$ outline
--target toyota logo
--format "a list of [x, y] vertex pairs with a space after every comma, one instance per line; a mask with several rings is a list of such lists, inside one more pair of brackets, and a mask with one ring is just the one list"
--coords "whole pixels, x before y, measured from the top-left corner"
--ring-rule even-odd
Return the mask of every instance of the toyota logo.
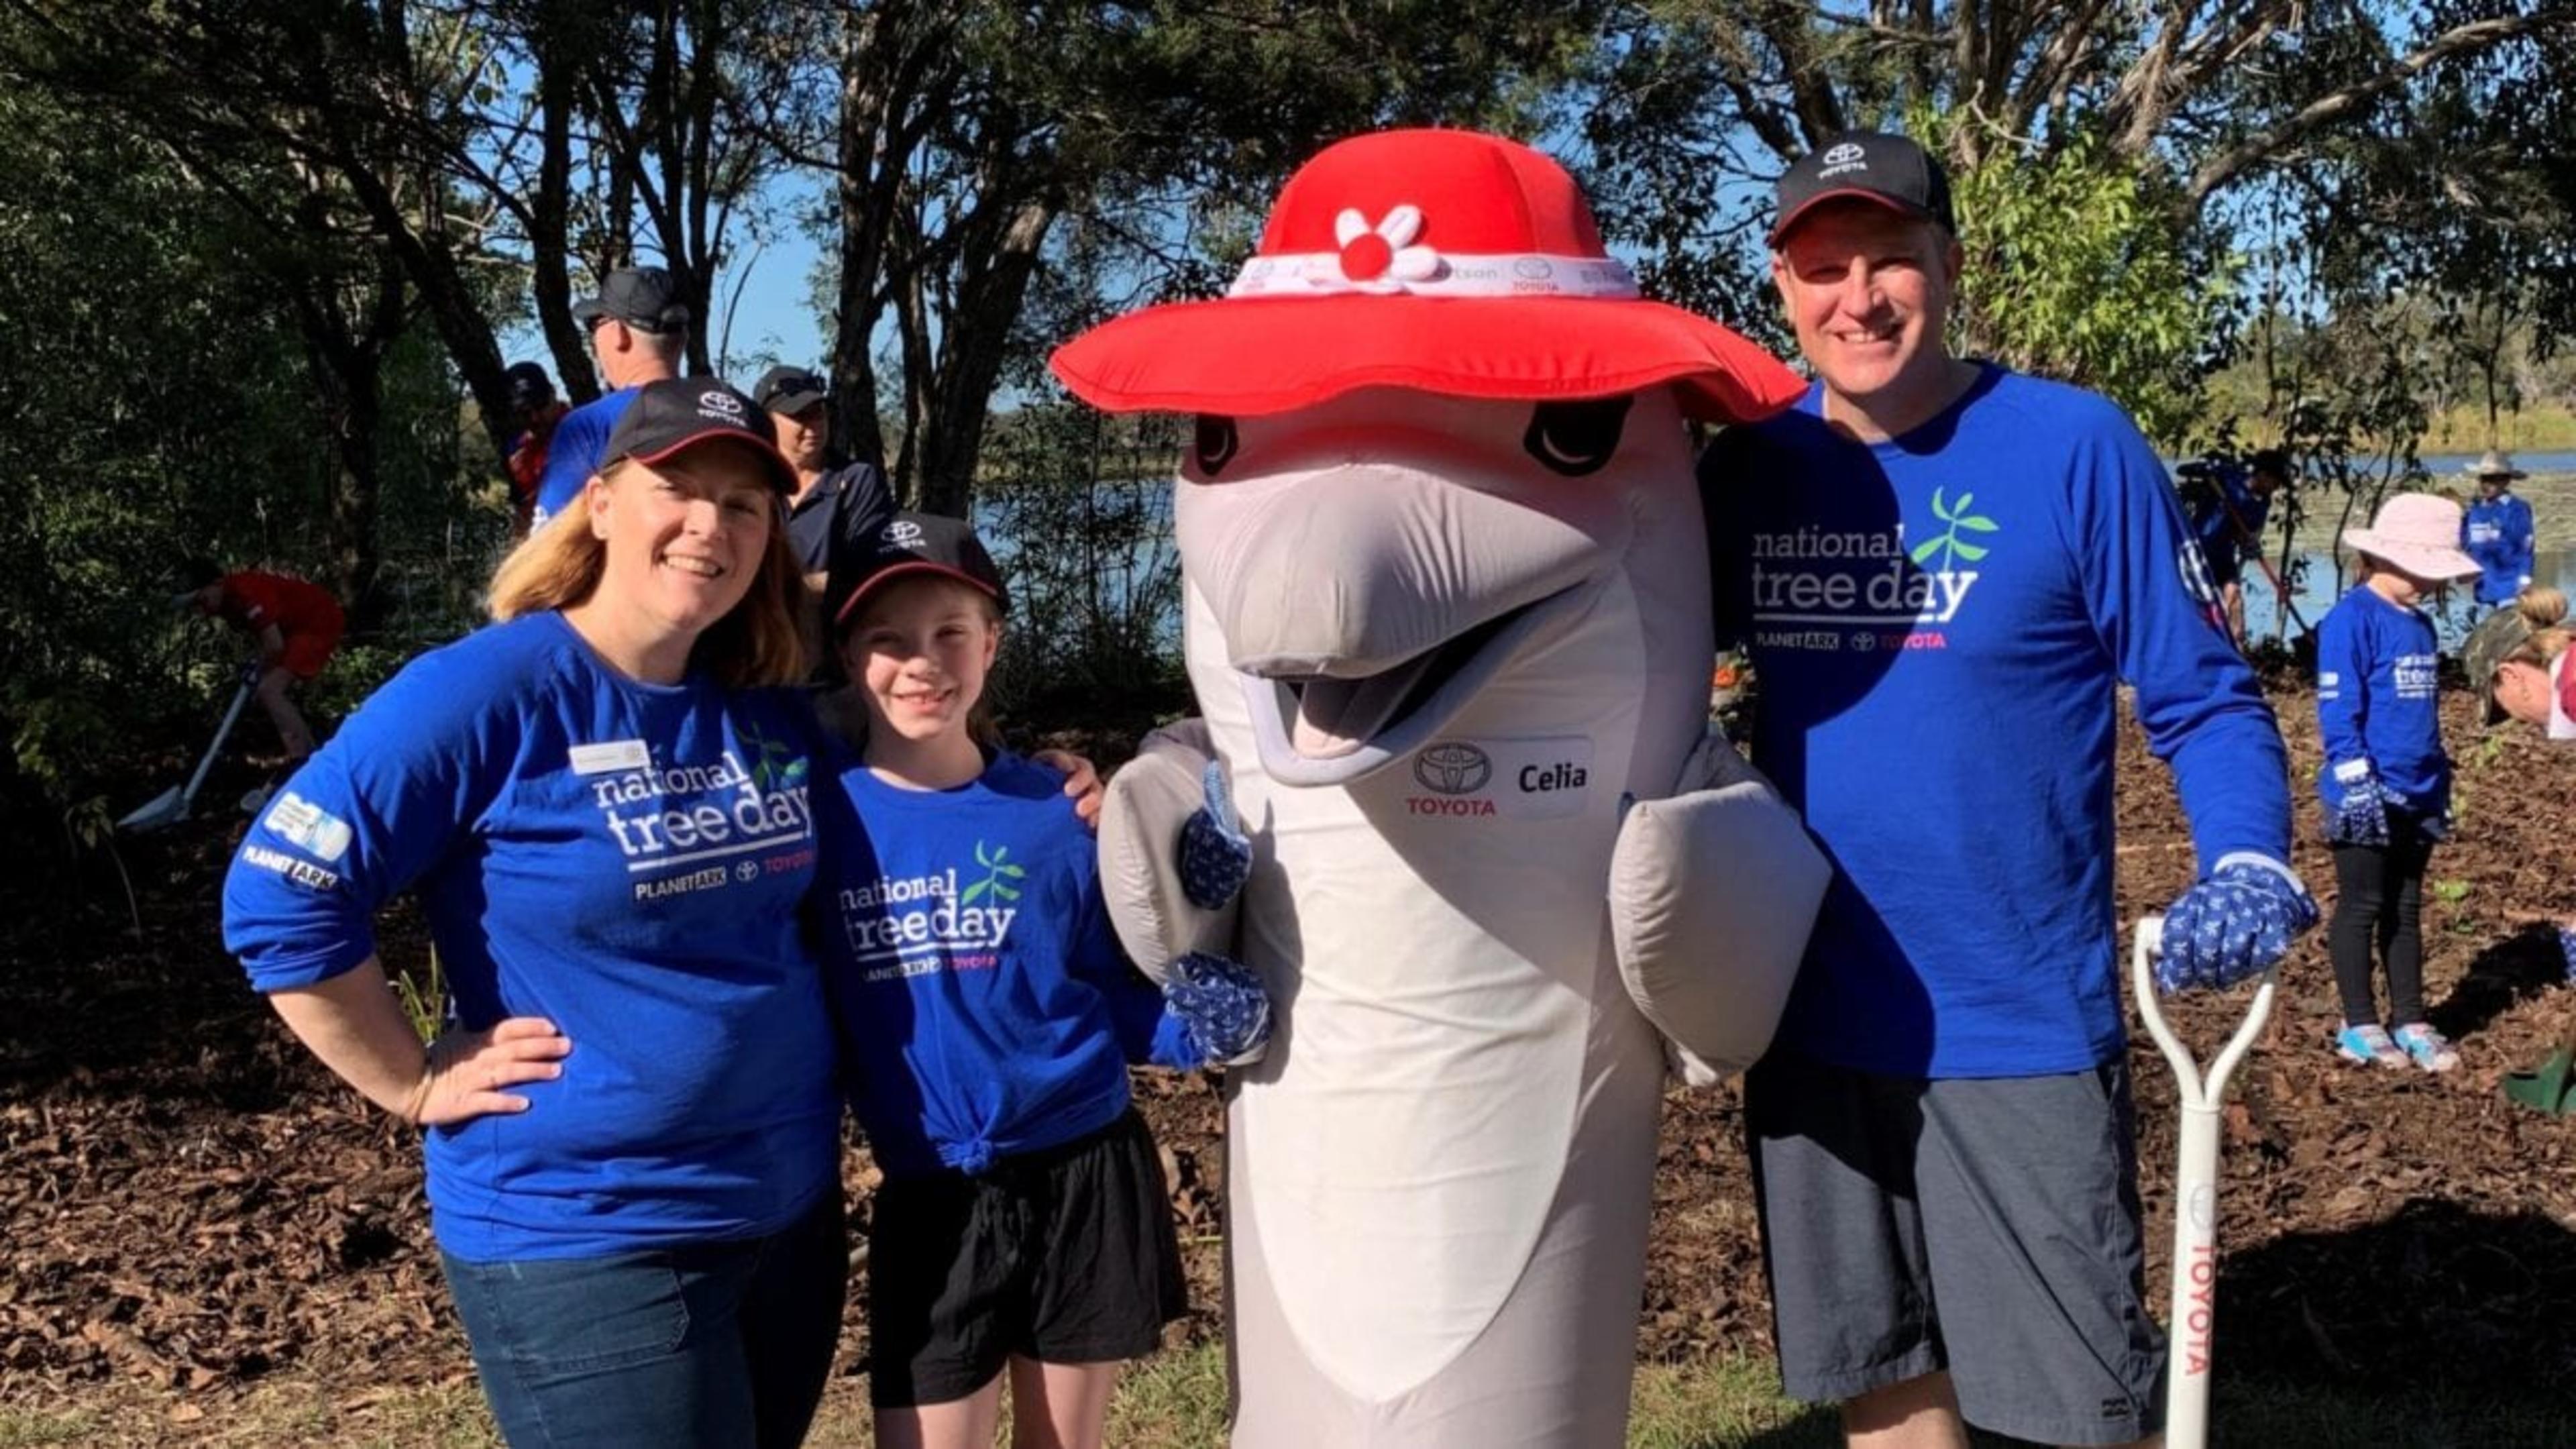
[[911, 549], [918, 549], [924, 544], [924, 531], [918, 523], [910, 520], [899, 520], [888, 525], [883, 532], [882, 539], [889, 546]]
[[1864, 150], [1859, 144], [1846, 142], [1835, 146], [1826, 151], [1821, 159], [1826, 166], [1842, 166], [1857, 162], [1864, 156]]
[[731, 418], [740, 418], [745, 410], [742, 401], [730, 392], [722, 390], [711, 390], [700, 394], [699, 405], [703, 412]]
[[1436, 742], [1422, 750], [1415, 759], [1412, 768], [1415, 780], [1426, 789], [1444, 795], [1464, 795], [1480, 790], [1492, 777], [1492, 762], [1486, 752], [1469, 742]]

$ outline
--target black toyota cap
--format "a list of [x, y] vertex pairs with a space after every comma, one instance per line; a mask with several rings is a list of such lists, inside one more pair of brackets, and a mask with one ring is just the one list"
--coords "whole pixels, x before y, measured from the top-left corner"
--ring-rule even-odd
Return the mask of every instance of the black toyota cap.
[[848, 564], [833, 612], [835, 624], [846, 624], [864, 598], [899, 578], [927, 574], [955, 579], [988, 594], [1004, 612], [1009, 608], [1007, 590], [1001, 574], [985, 547], [965, 521], [940, 515], [907, 511], [898, 513]]
[[645, 383], [614, 425], [603, 454], [605, 460], [631, 458], [650, 465], [708, 441], [734, 439], [756, 448], [775, 488], [791, 495], [799, 482], [795, 471], [775, 446], [766, 415], [741, 393], [717, 377], [682, 377]]
[[783, 365], [769, 368], [757, 381], [751, 395], [755, 403], [770, 412], [792, 414], [829, 399], [830, 387], [820, 375], [807, 368]]
[[1774, 248], [1799, 218], [1820, 202], [1843, 197], [1863, 199], [1934, 221], [1947, 231], [1956, 232], [1949, 182], [1940, 163], [1912, 141], [1902, 136], [1872, 131], [1847, 131], [1831, 137], [1793, 164], [1777, 182], [1777, 217], [1767, 240]]
[[644, 267], [613, 270], [603, 279], [597, 295], [577, 303], [571, 310], [575, 320], [589, 327], [601, 316], [611, 317], [637, 330], [658, 334], [685, 329], [693, 316], [674, 278], [662, 267]]

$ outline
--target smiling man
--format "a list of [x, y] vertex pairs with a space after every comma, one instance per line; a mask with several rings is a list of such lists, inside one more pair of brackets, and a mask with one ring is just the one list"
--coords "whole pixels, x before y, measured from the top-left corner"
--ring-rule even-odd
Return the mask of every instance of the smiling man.
[[1720, 435], [1703, 460], [1720, 643], [1747, 647], [1760, 679], [1753, 757], [1798, 807], [1836, 869], [1774, 1049], [1747, 1077], [1746, 1110], [1785, 1387], [1802, 1400], [1838, 1401], [1853, 1445], [1963, 1447], [1963, 1422], [2047, 1444], [2123, 1444], [2158, 1432], [2163, 1347], [2147, 1308], [2114, 918], [2112, 808], [2117, 685], [2130, 682], [2151, 747], [2173, 767], [2201, 863], [2197, 882], [2168, 910], [2166, 988], [2224, 985], [2269, 967], [2317, 914], [2287, 861], [2290, 819], [2284, 753], [2269, 709], [2216, 619], [2214, 589], [2154, 450], [2110, 400], [1951, 354], [1944, 335], [1962, 264], [1947, 181], [1938, 162], [1903, 137], [1863, 132], [1831, 137], [1781, 178], [1771, 271], [1815, 384], [1789, 413]]

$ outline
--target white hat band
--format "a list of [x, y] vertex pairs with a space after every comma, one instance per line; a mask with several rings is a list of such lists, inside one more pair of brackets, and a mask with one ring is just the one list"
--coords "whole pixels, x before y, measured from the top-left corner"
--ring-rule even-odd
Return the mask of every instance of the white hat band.
[[1632, 272], [1617, 259], [1540, 254], [1440, 254], [1425, 267], [1408, 258], [1377, 276], [1356, 280], [1346, 274], [1340, 252], [1257, 256], [1248, 260], [1229, 289], [1229, 298], [1300, 297], [1358, 294], [1488, 298], [1557, 296], [1635, 300], [1640, 294]]

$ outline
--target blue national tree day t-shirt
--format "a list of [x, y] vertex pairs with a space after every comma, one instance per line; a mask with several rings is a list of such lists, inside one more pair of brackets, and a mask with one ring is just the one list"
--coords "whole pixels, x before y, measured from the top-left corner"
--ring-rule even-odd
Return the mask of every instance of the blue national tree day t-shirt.
[[560, 1079], [515, 1088], [530, 1108], [427, 1132], [428, 1194], [441, 1247], [467, 1261], [582, 1257], [766, 1234], [786, 1227], [837, 1184], [839, 1106], [828, 1012], [799, 912], [816, 875], [808, 713], [795, 691], [727, 689], [699, 675], [673, 687], [639, 683], [611, 669], [551, 611], [487, 628], [414, 661], [376, 693], [285, 786], [247, 835], [225, 884], [224, 937], [262, 992], [310, 984], [355, 968], [377, 951], [372, 918], [401, 889], [416, 888], [460, 1022], [480, 1029], [512, 1015], [550, 1018], [572, 1043]]
[[2462, 547], [2479, 565], [2481, 570], [2474, 596], [2479, 603], [2500, 604], [2513, 600], [2532, 573], [2535, 544], [2534, 521], [2529, 503], [2518, 495], [2508, 492], [2491, 499], [2481, 498], [2470, 503], [2463, 513]]
[[588, 478], [598, 471], [615, 425], [640, 392], [640, 386], [613, 390], [565, 414], [550, 443], [545, 469], [538, 483], [530, 530], [541, 528], [550, 518], [572, 505]]
[[2337, 771], [2368, 761], [2382, 786], [2399, 797], [2400, 807], [2427, 818], [2448, 813], [2452, 770], [2439, 736], [2437, 644], [2435, 624], [2418, 609], [2394, 604], [2363, 584], [2345, 593], [2318, 628], [2317, 703], [2325, 759], [2318, 776], [2319, 793], [2329, 816], [2338, 811], [2347, 788]]
[[1059, 774], [1002, 752], [975, 781], [953, 790], [923, 791], [892, 786], [851, 760], [818, 804], [825, 843], [821, 939], [853, 1103], [880, 1165], [891, 1175], [916, 1176], [948, 1168], [978, 1173], [998, 1158], [1058, 1145], [1114, 1123], [1128, 1107], [1128, 1062], [1197, 1066], [1161, 995], [1128, 962], [1110, 930], [1100, 892], [1095, 840], [1078, 821]]
[[1836, 869], [1778, 1038], [1787, 1049], [1850, 1068], [1911, 1077], [2010, 1077], [2084, 1070], [2116, 1056], [2123, 1042], [2113, 891], [2113, 788], [2117, 683], [2130, 681], [2150, 746], [2173, 766], [2204, 868], [2237, 851], [2288, 858], [2286, 759], [2268, 706], [2215, 620], [2215, 592], [2158, 457], [2116, 406], [2091, 393], [1987, 367], [1961, 401], [1903, 437], [1871, 446], [1844, 438], [1822, 421], [1820, 388], [1780, 417], [1720, 434], [1703, 460], [1720, 639], [1747, 642], [1759, 679], [1753, 758], [1800, 810]]

